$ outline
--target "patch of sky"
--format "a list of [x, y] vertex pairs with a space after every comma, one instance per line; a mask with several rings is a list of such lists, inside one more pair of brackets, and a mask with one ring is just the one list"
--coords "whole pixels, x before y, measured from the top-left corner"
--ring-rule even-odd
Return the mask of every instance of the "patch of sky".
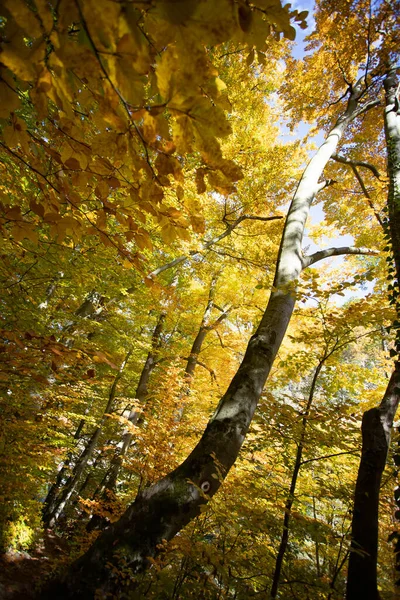
[[[296, 29], [296, 38], [292, 48], [292, 55], [295, 59], [302, 60], [307, 54], [306, 48], [307, 44], [306, 37], [312, 33], [315, 27], [315, 20], [313, 16], [315, 8], [315, 4], [313, 0], [294, 0], [291, 4], [291, 9], [301, 11], [307, 10], [309, 13], [306, 20], [308, 27], [303, 30], [298, 27]], [[295, 129], [291, 131], [283, 119], [280, 125], [280, 140], [283, 142], [288, 142], [296, 140], [305, 140], [312, 141], [316, 147], [319, 147], [323, 142], [325, 136], [324, 132], [319, 132], [311, 138], [309, 136], [311, 128], [310, 124], [301, 121]], [[350, 234], [333, 237], [329, 237], [325, 236], [320, 239], [317, 245], [306, 229], [303, 244], [303, 248], [307, 250], [307, 254], [311, 254], [323, 248], [350, 246], [354, 245], [354, 239]], [[331, 299], [339, 305], [341, 305], [351, 299], [363, 297], [372, 292], [374, 285], [374, 281], [370, 281], [359, 285], [351, 289], [345, 290], [342, 296], [336, 295]], [[317, 225], [323, 221], [325, 217], [322, 203], [321, 202], [312, 206], [310, 211], [309, 222], [313, 225]], [[345, 256], [337, 256], [324, 261], [324, 263], [328, 263], [328, 268], [336, 269], [345, 261]], [[310, 155], [314, 152], [310, 148]], [[313, 268], [320, 268], [319, 264]]]

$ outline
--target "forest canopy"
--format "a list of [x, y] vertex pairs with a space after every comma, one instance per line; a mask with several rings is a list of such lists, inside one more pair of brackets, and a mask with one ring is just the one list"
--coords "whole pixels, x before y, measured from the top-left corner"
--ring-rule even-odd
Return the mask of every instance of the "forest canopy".
[[400, 185], [399, 0], [318, 0], [307, 11], [272, 0], [2, 0], [0, 12], [0, 229], [1, 240], [0, 295], [0, 501], [1, 597], [50, 599], [163, 598], [393, 599], [400, 584], [400, 544], [399, 439], [389, 446], [400, 394]]

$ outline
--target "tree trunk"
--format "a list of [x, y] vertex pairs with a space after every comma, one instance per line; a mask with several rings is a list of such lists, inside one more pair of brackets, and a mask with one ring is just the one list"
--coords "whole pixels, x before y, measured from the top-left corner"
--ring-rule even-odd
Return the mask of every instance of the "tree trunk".
[[[396, 76], [396, 68], [394, 67], [388, 71], [384, 84], [385, 90], [385, 132], [387, 148], [387, 159], [388, 163], [387, 167], [389, 180], [388, 206], [389, 226], [393, 256], [396, 270], [397, 284], [397, 291], [400, 281], [400, 117], [399, 94], [399, 87]], [[397, 308], [400, 308], [397, 300]]]
[[161, 480], [139, 493], [134, 503], [130, 505], [119, 521], [113, 524], [98, 538], [85, 555], [72, 564], [65, 576], [49, 585], [41, 599], [93, 598], [97, 589], [97, 596], [116, 593], [122, 600], [134, 587], [134, 582], [129, 578], [119, 579], [118, 574], [123, 571], [131, 576], [147, 567], [150, 557], [155, 556], [163, 541], [171, 539], [200, 512], [201, 507], [216, 493], [237, 457], [269, 373], [284, 336], [295, 305], [296, 282], [303, 268], [301, 243], [310, 206], [317, 192], [326, 186], [326, 182], [318, 183], [324, 167], [334, 152], [346, 126], [367, 107], [358, 110], [358, 102], [363, 91], [361, 81], [351, 89], [346, 111], [339, 118], [315, 156], [311, 159], [302, 176], [290, 207], [283, 231], [272, 292], [266, 309], [256, 333], [251, 337], [245, 355], [239, 368], [197, 445], [183, 463]]
[[[70, 467], [73, 462], [74, 451], [71, 451], [62, 465], [57, 475], [56, 480], [51, 486], [44, 502], [43, 509], [43, 521], [46, 527], [49, 525], [49, 521], [55, 509], [58, 495], [63, 485], [63, 482], [66, 477]], [[79, 440], [81, 432], [85, 423], [85, 419], [81, 419], [73, 438], [75, 440]], [[85, 412], [85, 415], [88, 411], [88, 407]]]
[[110, 411], [115, 398], [117, 385], [133, 350], [130, 350], [123, 361], [111, 387], [108, 400], [100, 424], [93, 432], [88, 443], [77, 460], [70, 477], [69, 477], [59, 498], [53, 502], [53, 510], [47, 514], [47, 522], [50, 527], [53, 527], [68, 504], [75, 490], [81, 476], [88, 462], [97, 446], [98, 440], [102, 431], [102, 427], [107, 415]]
[[[147, 357], [140, 376], [135, 395], [135, 399], [142, 403], [146, 400], [148, 393], [148, 385], [150, 377], [157, 364], [157, 358], [161, 345], [161, 337], [166, 316], [164, 311], [160, 315], [152, 335], [152, 345]], [[116, 452], [109, 469], [95, 494], [97, 496], [106, 490], [115, 490], [119, 472], [123, 463], [123, 459], [127, 452], [132, 442], [133, 436], [131, 432], [127, 431], [122, 438], [122, 446]], [[135, 409], [130, 411], [128, 419], [134, 426], [137, 422], [140, 413]]]
[[203, 314], [202, 320], [197, 334], [193, 342], [185, 370], [185, 378], [189, 384], [190, 388], [190, 382], [194, 374], [200, 352], [205, 338], [209, 329], [208, 324], [213, 306], [215, 293], [215, 289], [219, 274], [215, 274], [211, 279], [207, 304]]
[[302, 420], [300, 438], [297, 449], [288, 496], [285, 505], [285, 510], [281, 540], [276, 560], [270, 596], [274, 600], [277, 596], [280, 578], [281, 570], [285, 553], [287, 548], [289, 536], [289, 530], [292, 506], [294, 501], [298, 476], [301, 466], [309, 414], [311, 409], [318, 377], [327, 356], [324, 356], [319, 363], [314, 373], [306, 406]]
[[[400, 330], [397, 326], [395, 345], [397, 357], [395, 368], [380, 406], [367, 411], [363, 416], [362, 427], [362, 455], [356, 484], [352, 525], [352, 539], [347, 582], [347, 600], [355, 600], [362, 597], [366, 600], [375, 600], [380, 598], [377, 587], [378, 517], [380, 484], [390, 442], [391, 428], [400, 398], [400, 364], [399, 360], [400, 344]], [[395, 66], [388, 69], [384, 83], [385, 93], [385, 132], [387, 147], [387, 166], [389, 181], [388, 206], [388, 230], [390, 234], [395, 271], [394, 287], [392, 297], [399, 321], [400, 305], [397, 294], [400, 277], [400, 121], [397, 79]]]
[[356, 484], [352, 523], [352, 539], [347, 582], [347, 600], [376, 600], [380, 598], [377, 587], [378, 520], [379, 494], [382, 474], [384, 470], [390, 442], [390, 437], [393, 421], [400, 399], [400, 363], [396, 363], [396, 368], [391, 377], [382, 401], [379, 407], [368, 410], [364, 414], [362, 422], [362, 455]]
[[182, 402], [177, 411], [176, 420], [181, 421], [185, 406], [184, 397], [189, 397], [196, 367], [199, 363], [199, 356], [205, 339], [208, 333], [219, 326], [219, 325], [228, 315], [232, 308], [220, 309], [222, 313], [214, 322], [210, 322], [211, 313], [214, 306], [215, 288], [218, 279], [219, 273], [213, 276], [210, 285], [208, 301], [205, 309], [199, 329], [192, 345], [185, 369], [184, 376], [184, 386], [179, 398]]

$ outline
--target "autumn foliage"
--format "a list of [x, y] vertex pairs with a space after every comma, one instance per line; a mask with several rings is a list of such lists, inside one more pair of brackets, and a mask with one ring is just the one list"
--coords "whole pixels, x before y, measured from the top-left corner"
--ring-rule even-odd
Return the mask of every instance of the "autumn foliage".
[[[380, 405], [400, 350], [398, 161], [396, 141], [385, 133], [384, 106], [400, 120], [398, 90], [389, 104], [383, 81], [397, 73], [400, 3], [330, 0], [318, 0], [314, 16], [274, 0], [142, 0], [3, 0], [0, 11], [0, 227], [1, 240], [0, 369], [0, 545], [5, 554], [28, 552], [38, 558], [50, 533], [60, 540], [62, 553], [51, 552], [46, 578], [64, 571], [132, 507], [185, 464], [218, 417], [233, 381], [243, 373], [247, 354], [269, 300], [284, 297], [293, 304], [286, 335], [272, 360], [267, 386], [259, 394], [258, 405], [244, 441], [231, 471], [215, 449], [209, 479], [185, 478], [197, 495], [196, 516], [175, 536], [159, 539], [143, 565], [134, 570], [131, 555], [120, 548], [105, 566], [108, 580], [99, 597], [177, 598], [344, 598], [349, 552], [357, 552], [351, 534], [354, 492], [361, 450], [360, 428], [363, 412]], [[399, 458], [389, 453], [380, 491], [378, 587], [382, 600], [394, 597], [397, 577], [392, 541], [399, 540], [395, 496]], [[322, 166], [307, 200], [299, 192], [312, 176], [305, 165], [323, 152], [340, 126], [341, 144]], [[305, 234], [287, 235], [296, 214], [291, 199], [312, 209]], [[304, 28], [308, 35], [302, 59], [293, 50]], [[0, 581], [0, 591], [12, 598], [13, 583]], [[284, 261], [293, 251], [300, 268], [287, 276], [294, 263]]]

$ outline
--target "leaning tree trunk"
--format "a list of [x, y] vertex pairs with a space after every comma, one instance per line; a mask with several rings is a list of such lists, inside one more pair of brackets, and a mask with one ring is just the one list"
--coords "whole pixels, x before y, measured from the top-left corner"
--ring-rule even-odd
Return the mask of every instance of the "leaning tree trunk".
[[378, 408], [373, 408], [364, 414], [362, 422], [362, 455], [356, 484], [352, 524], [352, 539], [347, 582], [347, 600], [362, 598], [366, 600], [375, 600], [380, 598], [377, 586], [378, 518], [380, 484], [390, 442], [390, 435], [394, 417], [400, 400], [400, 364], [399, 360], [400, 346], [399, 324], [400, 306], [397, 293], [400, 279], [400, 118], [397, 91], [396, 68], [389, 68], [384, 84], [385, 90], [385, 131], [388, 154], [388, 171], [389, 181], [387, 230], [390, 234], [395, 274], [391, 296], [397, 312], [396, 347], [397, 360], [384, 397]]
[[97, 598], [118, 593], [119, 598], [124, 598], [135, 584], [125, 574], [132, 575], [149, 566], [149, 558], [156, 555], [164, 540], [170, 540], [200, 512], [202, 506], [216, 493], [238, 455], [265, 383], [284, 336], [295, 305], [296, 282], [303, 268], [301, 243], [310, 206], [317, 192], [327, 185], [318, 181], [325, 166], [334, 152], [346, 126], [357, 116], [369, 108], [372, 104], [357, 108], [363, 90], [361, 81], [351, 89], [346, 110], [339, 118], [323, 143], [304, 171], [296, 191], [286, 219], [281, 242], [273, 287], [267, 307], [257, 330], [250, 340], [245, 355], [239, 368], [197, 445], [183, 463], [162, 479], [139, 493], [134, 503], [130, 505], [119, 521], [113, 524], [98, 538], [85, 555], [72, 564], [63, 577], [50, 584], [41, 598], [74, 599], [93, 598], [97, 590]]

